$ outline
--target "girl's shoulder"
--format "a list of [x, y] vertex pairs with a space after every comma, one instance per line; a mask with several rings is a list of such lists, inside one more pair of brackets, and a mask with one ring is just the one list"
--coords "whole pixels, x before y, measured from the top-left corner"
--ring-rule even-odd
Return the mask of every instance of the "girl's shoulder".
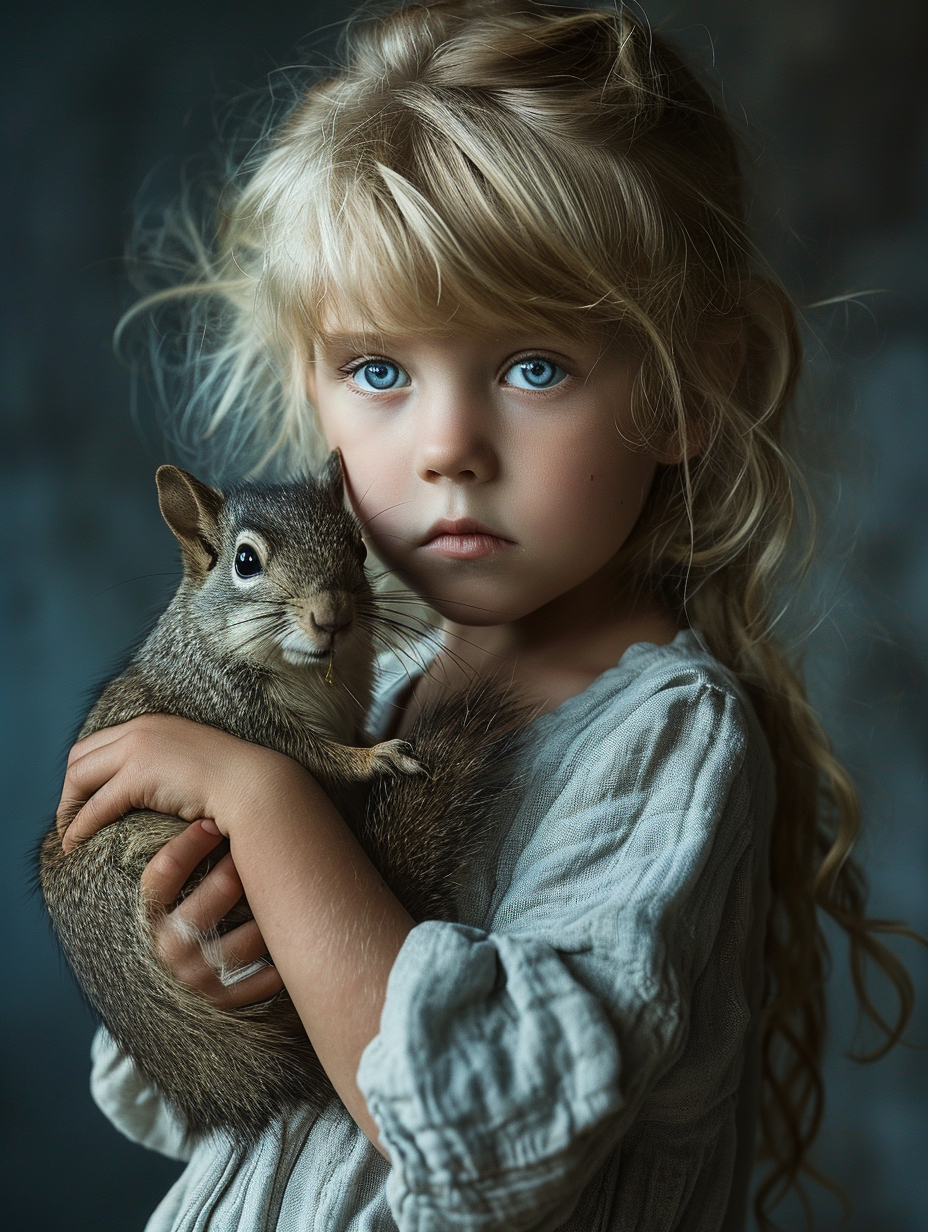
[[744, 756], [757, 763], [769, 762], [768, 745], [747, 692], [736, 674], [720, 662], [706, 647], [696, 630], [684, 629], [669, 644], [638, 643], [628, 648], [615, 667], [603, 673], [590, 687], [538, 721], [551, 737], [562, 742], [572, 730], [595, 740], [597, 732], [605, 744], [621, 748], [623, 764], [633, 764], [632, 750], [651, 763], [671, 754], [679, 771], [687, 751], [697, 763], [705, 759], [730, 761]]
[[775, 776], [767, 742], [741, 682], [705, 648], [696, 632], [685, 629], [669, 644], [637, 643], [581, 693], [536, 720], [521, 771], [513, 814], [503, 819], [504, 840], [495, 859], [485, 917], [504, 930], [532, 927], [567, 944], [586, 945], [601, 917], [608, 932], [618, 917], [656, 920], [681, 912], [694, 921], [715, 887], [729, 885], [736, 863], [751, 849], [750, 867], [757, 870], [759, 902], [769, 827], [775, 802]]
[[660, 698], [665, 703], [691, 708], [708, 695], [718, 694], [732, 704], [741, 719], [747, 724], [753, 717], [753, 710], [742, 685], [735, 674], [721, 663], [706, 647], [696, 630], [689, 628], [680, 631], [670, 643], [638, 642], [627, 648], [616, 665], [604, 672], [584, 691], [568, 699], [548, 715], [544, 715], [536, 722], [553, 726], [591, 720], [608, 714], [611, 721], [630, 719]]
[[642, 642], [629, 647], [615, 666], [600, 675], [589, 687], [534, 722], [531, 775], [540, 789], [582, 802], [596, 794], [623, 801], [633, 814], [645, 801], [651, 812], [664, 797], [692, 806], [706, 783], [718, 808], [736, 780], [749, 783], [752, 794], [766, 806], [773, 793], [774, 771], [767, 741], [747, 693], [736, 675], [710, 653], [695, 630], [685, 629], [666, 645]]

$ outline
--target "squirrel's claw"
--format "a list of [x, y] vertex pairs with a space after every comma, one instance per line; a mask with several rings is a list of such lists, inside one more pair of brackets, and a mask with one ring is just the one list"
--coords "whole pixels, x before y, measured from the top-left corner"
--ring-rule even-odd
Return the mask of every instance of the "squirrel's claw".
[[377, 773], [397, 774], [417, 774], [425, 772], [425, 766], [413, 756], [414, 749], [409, 742], [398, 738], [376, 744], [370, 751], [371, 755], [372, 769]]

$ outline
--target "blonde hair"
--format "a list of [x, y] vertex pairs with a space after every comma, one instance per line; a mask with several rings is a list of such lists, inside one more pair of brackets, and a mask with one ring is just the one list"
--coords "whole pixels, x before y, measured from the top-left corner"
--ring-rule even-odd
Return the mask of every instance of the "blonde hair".
[[[901, 1037], [914, 996], [906, 970], [876, 937], [903, 927], [865, 916], [865, 881], [851, 854], [860, 824], [855, 792], [809, 705], [801, 679], [774, 638], [774, 601], [790, 558], [800, 481], [781, 443], [782, 425], [802, 364], [795, 315], [785, 291], [757, 265], [747, 236], [739, 155], [730, 127], [707, 92], [661, 38], [627, 10], [579, 10], [522, 0], [439, 0], [368, 18], [352, 27], [345, 68], [311, 86], [224, 195], [214, 244], [189, 233], [194, 272], [142, 305], [184, 301], [191, 317], [186, 361], [198, 374], [188, 412], [213, 438], [245, 443], [252, 456], [300, 466], [319, 446], [304, 384], [315, 341], [343, 315], [372, 329], [486, 326], [490, 320], [622, 338], [640, 360], [633, 410], [641, 438], [675, 442], [681, 461], [661, 468], [641, 519], [623, 553], [624, 563], [741, 678], [763, 725], [777, 769], [778, 799], [770, 849], [771, 905], [767, 930], [760, 1139], [771, 1168], [757, 1190], [756, 1209], [762, 1226], [771, 1227], [769, 1212], [804, 1172], [821, 1119], [827, 949], [817, 913], [824, 911], [846, 931], [859, 1008], [885, 1035], [881, 1055]], [[899, 995], [897, 1020], [886, 1022], [866, 993], [865, 961], [881, 967]]]

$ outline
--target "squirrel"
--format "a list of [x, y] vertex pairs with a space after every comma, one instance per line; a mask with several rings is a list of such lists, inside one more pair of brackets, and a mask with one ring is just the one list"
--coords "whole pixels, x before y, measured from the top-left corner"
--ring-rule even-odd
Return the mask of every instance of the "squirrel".
[[[349, 824], [391, 889], [415, 919], [452, 918], [469, 861], [481, 847], [526, 725], [526, 712], [492, 682], [478, 681], [423, 712], [409, 738], [370, 744], [363, 732], [374, 683], [375, 641], [386, 625], [363, 564], [366, 553], [357, 520], [346, 506], [340, 456], [334, 452], [320, 477], [279, 484], [246, 483], [220, 492], [174, 466], [160, 466], [156, 478], [161, 512], [180, 544], [184, 573], [175, 596], [123, 671], [105, 686], [80, 729], [80, 737], [146, 713], [168, 713], [205, 723], [295, 758], [334, 794]], [[223, 1010], [174, 978], [159, 962], [151, 936], [156, 908], [139, 890], [142, 871], [158, 850], [187, 824], [179, 819], [140, 809], [101, 830], [66, 856], [55, 826], [46, 833], [39, 850], [39, 875], [49, 915], [78, 983], [117, 1044], [174, 1110], [191, 1141], [218, 1129], [245, 1143], [254, 1142], [272, 1119], [304, 1103], [320, 1111], [335, 1095], [285, 990], [264, 1003]], [[248, 972], [220, 970], [216, 936], [251, 916], [243, 899], [212, 935], [199, 938], [203, 954], [227, 983]], [[222, 853], [222, 845], [195, 872], [180, 896], [188, 894]], [[363, 804], [352, 784], [370, 784]]]

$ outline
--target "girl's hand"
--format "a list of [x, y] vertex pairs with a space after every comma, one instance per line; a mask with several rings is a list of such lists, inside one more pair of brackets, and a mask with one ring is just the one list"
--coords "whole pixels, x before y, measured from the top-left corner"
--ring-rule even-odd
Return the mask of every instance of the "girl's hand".
[[271, 750], [240, 740], [222, 731], [173, 716], [157, 714], [138, 717], [118, 726], [101, 730], [78, 742], [71, 751], [56, 820], [66, 854], [82, 841], [133, 809], [150, 809], [189, 821], [211, 818], [223, 834], [228, 834], [228, 818], [249, 796], [257, 802], [273, 786], [278, 792], [286, 779], [309, 777], [306, 771], [290, 759]]
[[235, 1008], [268, 999], [284, 986], [276, 968], [268, 966], [244, 978], [235, 979], [235, 973], [262, 959], [268, 950], [254, 919], [229, 931], [211, 947], [210, 962], [206, 959], [200, 939], [239, 902], [244, 891], [230, 853], [224, 856], [185, 899], [174, 907], [182, 888], [198, 864], [218, 845], [222, 836], [213, 822], [198, 820], [166, 844], [149, 863], [140, 882], [148, 900], [167, 909], [156, 921], [154, 937], [157, 956], [178, 981], [195, 989], [221, 1009]]
[[383, 1152], [375, 1125], [355, 1080], [362, 1051], [377, 1033], [390, 969], [414, 921], [394, 896], [316, 779], [293, 759], [211, 728], [166, 715], [150, 715], [92, 734], [72, 749], [57, 818], [65, 851], [133, 809], [147, 808], [197, 823], [168, 843], [150, 864], [145, 883], [161, 903], [172, 903], [193, 867], [221, 834], [229, 838], [232, 854], [204, 879], [203, 885], [169, 915], [158, 936], [165, 962], [176, 975], [225, 1005], [242, 1004], [276, 992], [276, 972], [261, 972], [228, 989], [202, 969], [210, 965], [196, 951], [196, 934], [184, 936], [185, 920], [199, 927], [215, 923], [241, 894], [242, 883], [258, 924], [224, 943], [231, 958], [246, 961], [263, 953], [258, 927], [322, 1064], [347, 1109], [374, 1145]]

